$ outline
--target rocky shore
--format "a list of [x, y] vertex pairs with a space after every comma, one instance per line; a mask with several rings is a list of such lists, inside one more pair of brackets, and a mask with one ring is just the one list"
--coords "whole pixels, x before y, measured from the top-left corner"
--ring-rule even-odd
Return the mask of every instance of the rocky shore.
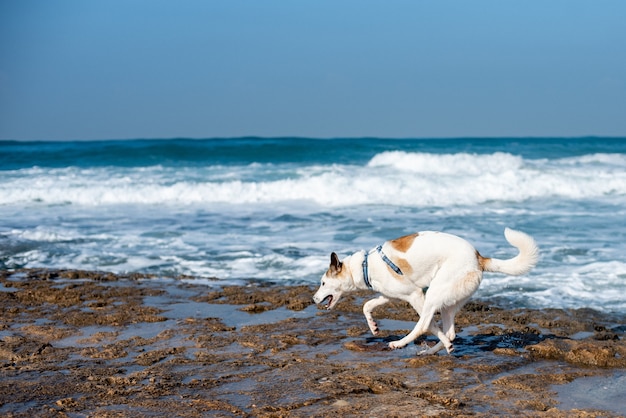
[[431, 336], [401, 350], [387, 350], [387, 342], [405, 335], [418, 318], [405, 303], [393, 303], [374, 312], [383, 334], [372, 338], [360, 310], [367, 292], [346, 297], [330, 312], [311, 304], [314, 287], [255, 282], [237, 286], [203, 286], [186, 277], [162, 278], [139, 275], [119, 275], [97, 272], [31, 269], [0, 272], [0, 415], [11, 417], [51, 416], [85, 417], [155, 416], [280, 417], [321, 417], [335, 415], [364, 417], [521, 415], [555, 417], [626, 416], [626, 317], [589, 310], [534, 310], [499, 307], [496, 302], [472, 301], [457, 315], [457, 336], [453, 355], [417, 356], [421, 344], [435, 344]]

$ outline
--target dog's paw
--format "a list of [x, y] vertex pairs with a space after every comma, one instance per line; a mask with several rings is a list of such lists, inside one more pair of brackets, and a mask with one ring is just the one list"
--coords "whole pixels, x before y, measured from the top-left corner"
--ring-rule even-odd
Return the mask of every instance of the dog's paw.
[[428, 347], [427, 344], [424, 348], [417, 353], [418, 356], [428, 356], [437, 354], [437, 353], [439, 350], [439, 348], [435, 347]]
[[430, 347], [425, 341], [421, 343], [419, 347], [419, 351], [417, 352], [417, 356], [424, 356], [432, 354], [432, 347]]
[[404, 347], [406, 345], [402, 343], [401, 340], [396, 340], [398, 341], [391, 341], [389, 344], [389, 348], [394, 349], [399, 349]]
[[376, 322], [372, 321], [368, 321], [368, 325], [371, 332], [374, 336], [378, 335], [380, 330]]
[[[424, 341], [421, 345], [422, 350], [421, 350], [416, 354], [419, 356], [433, 355], [438, 353], [438, 352], [444, 348], [444, 346], [442, 342], [438, 342], [437, 344], [432, 347], [431, 347], [425, 342]], [[449, 349], [446, 347], [447, 352], [450, 353], [454, 350], [454, 348], [451, 344]]]

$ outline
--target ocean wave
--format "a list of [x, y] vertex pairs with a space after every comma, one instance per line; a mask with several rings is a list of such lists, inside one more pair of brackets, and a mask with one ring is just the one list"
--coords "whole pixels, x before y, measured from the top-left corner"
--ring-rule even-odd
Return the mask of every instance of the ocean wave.
[[527, 160], [511, 154], [498, 152], [490, 154], [436, 154], [394, 151], [378, 153], [365, 165], [331, 165], [289, 166], [259, 163], [233, 167], [212, 166], [175, 168], [158, 166], [130, 168], [108, 167], [80, 168], [35, 168], [1, 172], [0, 182], [0, 205], [43, 204], [111, 205], [122, 204], [205, 204], [216, 203], [239, 204], [268, 204], [292, 201], [302, 201], [328, 207], [377, 204], [415, 207], [469, 205], [500, 201], [517, 202], [535, 198], [579, 199], [626, 195], [626, 159], [623, 155], [599, 154], [552, 160]]
[[577, 157], [564, 158], [557, 160], [559, 162], [563, 164], [577, 165], [584, 164], [596, 164], [609, 166], [613, 166], [622, 170], [626, 169], [626, 154], [610, 153], [596, 153], [594, 154], [590, 154]]
[[506, 153], [499, 152], [486, 155], [481, 155], [465, 153], [449, 154], [413, 153], [401, 151], [389, 151], [378, 154], [369, 161], [368, 167], [377, 168], [384, 167], [411, 173], [419, 173], [427, 175], [477, 176], [487, 173], [497, 174], [506, 171], [520, 169], [523, 164], [523, 158]]

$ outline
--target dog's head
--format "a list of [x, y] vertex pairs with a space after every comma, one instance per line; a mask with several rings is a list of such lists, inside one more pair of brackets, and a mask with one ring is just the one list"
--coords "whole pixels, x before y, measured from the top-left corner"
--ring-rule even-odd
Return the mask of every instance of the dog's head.
[[335, 306], [344, 292], [353, 289], [354, 285], [349, 266], [347, 265], [348, 257], [341, 262], [338, 257], [334, 251], [331, 255], [330, 267], [322, 277], [320, 287], [313, 297], [314, 302], [318, 304], [328, 299], [326, 307], [329, 310]]

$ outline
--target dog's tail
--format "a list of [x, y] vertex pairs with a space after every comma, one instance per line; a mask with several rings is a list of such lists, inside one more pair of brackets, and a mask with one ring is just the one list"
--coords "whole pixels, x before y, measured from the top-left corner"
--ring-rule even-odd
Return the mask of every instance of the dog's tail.
[[510, 275], [521, 275], [526, 273], [532, 269], [538, 262], [539, 249], [533, 238], [523, 232], [505, 228], [504, 234], [507, 241], [519, 250], [518, 255], [510, 259], [503, 260], [492, 258], [485, 258], [478, 254], [480, 264], [483, 271], [498, 272]]

